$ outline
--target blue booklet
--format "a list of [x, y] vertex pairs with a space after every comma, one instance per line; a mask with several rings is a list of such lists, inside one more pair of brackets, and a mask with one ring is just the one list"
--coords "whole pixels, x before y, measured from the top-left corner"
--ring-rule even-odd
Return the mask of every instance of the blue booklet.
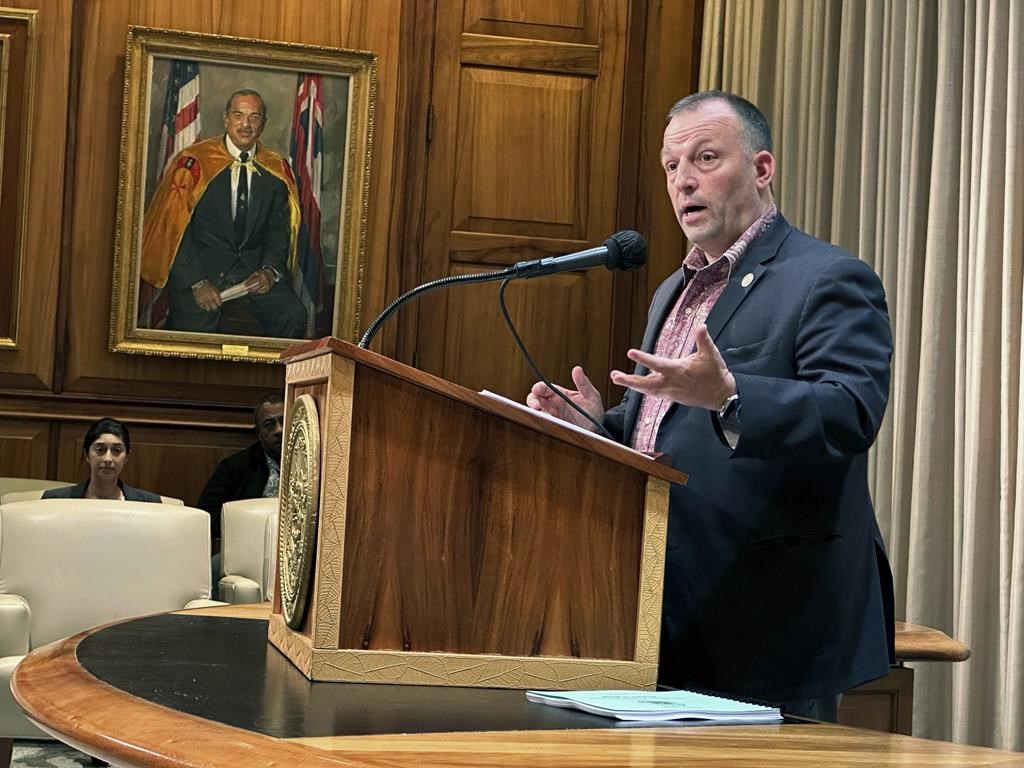
[[739, 723], [754, 724], [783, 722], [780, 708], [734, 700], [723, 697], [683, 690], [662, 691], [612, 690], [592, 691], [526, 691], [528, 701], [555, 706], [574, 708], [594, 714], [626, 721], [700, 720], [710, 723]]

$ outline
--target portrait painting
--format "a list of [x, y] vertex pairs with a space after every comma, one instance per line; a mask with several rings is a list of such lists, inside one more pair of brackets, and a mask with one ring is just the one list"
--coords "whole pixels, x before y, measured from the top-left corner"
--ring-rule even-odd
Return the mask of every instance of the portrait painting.
[[111, 339], [113, 351], [248, 360], [272, 360], [294, 342], [330, 335], [352, 341], [358, 333], [372, 134], [375, 58], [372, 53], [136, 27], [128, 34]]

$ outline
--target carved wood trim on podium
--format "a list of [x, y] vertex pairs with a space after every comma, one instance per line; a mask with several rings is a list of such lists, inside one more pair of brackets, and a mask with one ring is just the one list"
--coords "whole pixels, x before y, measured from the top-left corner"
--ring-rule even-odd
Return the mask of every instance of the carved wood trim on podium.
[[[303, 621], [292, 631], [283, 619], [278, 588], [270, 621], [269, 640], [312, 680], [526, 688], [653, 688], [656, 682], [669, 482], [686, 483], [686, 475], [609, 441], [601, 440], [338, 340], [326, 339], [286, 351], [286, 436], [291, 428], [291, 403], [307, 393], [316, 403], [321, 433], [319, 516], [311, 592]], [[288, 535], [283, 501], [281, 539]]]

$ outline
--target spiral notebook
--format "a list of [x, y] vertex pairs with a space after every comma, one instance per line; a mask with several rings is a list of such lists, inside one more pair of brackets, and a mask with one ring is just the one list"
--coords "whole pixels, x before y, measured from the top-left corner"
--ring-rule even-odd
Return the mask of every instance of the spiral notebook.
[[754, 724], [783, 722], [780, 708], [730, 699], [724, 697], [684, 690], [658, 691], [616, 690], [582, 691], [531, 691], [525, 693], [529, 701], [553, 706], [573, 708], [594, 714], [626, 721], [663, 721], [694, 720], [712, 723], [737, 723]]

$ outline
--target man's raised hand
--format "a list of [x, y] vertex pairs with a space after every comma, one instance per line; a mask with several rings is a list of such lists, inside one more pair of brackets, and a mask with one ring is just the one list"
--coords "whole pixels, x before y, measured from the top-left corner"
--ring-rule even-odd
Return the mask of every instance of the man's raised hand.
[[737, 392], [735, 380], [705, 327], [701, 326], [695, 333], [696, 349], [692, 354], [677, 358], [660, 357], [634, 349], [629, 350], [626, 357], [649, 368], [647, 375], [633, 375], [612, 370], [611, 379], [615, 385], [629, 388], [650, 396], [666, 399], [689, 406], [695, 406], [717, 411], [728, 397]]

